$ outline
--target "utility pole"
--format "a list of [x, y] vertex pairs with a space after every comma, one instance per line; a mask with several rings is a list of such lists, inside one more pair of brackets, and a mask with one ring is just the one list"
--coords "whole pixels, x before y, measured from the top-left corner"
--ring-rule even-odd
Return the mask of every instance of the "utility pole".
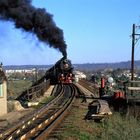
[[134, 55], [135, 41], [135, 24], [133, 24], [132, 33], [132, 49], [131, 62], [131, 79], [133, 82], [134, 78]]
[[136, 28], [135, 24], [133, 24], [132, 33], [132, 50], [131, 63], [131, 79], [133, 82], [134, 78], [134, 56], [135, 42], [135, 37], [136, 35], [140, 36], [140, 34], [136, 34], [135, 32], [135, 28]]

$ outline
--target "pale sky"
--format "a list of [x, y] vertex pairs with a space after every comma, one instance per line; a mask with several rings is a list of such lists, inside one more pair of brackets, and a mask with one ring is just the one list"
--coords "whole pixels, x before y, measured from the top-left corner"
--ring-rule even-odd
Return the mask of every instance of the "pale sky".
[[[60, 0], [62, 1], [54, 0], [33, 0], [31, 4], [38, 8], [45, 8], [49, 13], [53, 15], [53, 19], [57, 26], [62, 29], [64, 33], [64, 37], [67, 45], [68, 58], [72, 60], [72, 63], [93, 63], [114, 62], [127, 61], [131, 59], [131, 44], [132, 24], [140, 25], [140, 0]], [[15, 29], [13, 22], [0, 21], [0, 61], [5, 65], [16, 65], [35, 64], [39, 65], [44, 64], [53, 64], [62, 57], [60, 52], [52, 48], [50, 48], [45, 44], [37, 40], [34, 34], [24, 32], [23, 30]], [[140, 61], [140, 46], [138, 41], [136, 45], [135, 59]], [[136, 33], [140, 33], [140, 29], [137, 29]]]

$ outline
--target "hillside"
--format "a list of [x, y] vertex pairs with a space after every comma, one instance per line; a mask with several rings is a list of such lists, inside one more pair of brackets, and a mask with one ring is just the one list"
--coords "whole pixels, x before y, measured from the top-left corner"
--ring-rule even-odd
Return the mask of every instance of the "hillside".
[[[75, 68], [75, 69], [82, 70], [90, 70], [88, 71], [93, 70], [108, 69], [110, 68], [113, 69], [118, 69], [116, 68], [125, 69], [130, 69], [131, 67], [131, 62], [129, 61], [125, 62], [121, 62], [115, 63], [94, 63], [80, 64], [74, 64]], [[135, 62], [135, 66], [136, 68], [140, 68], [140, 60], [136, 61]]]
[[[114, 69], [120, 68], [121, 69], [130, 69], [131, 67], [131, 62], [129, 61], [125, 62], [111, 63], [93, 63], [77, 64], [73, 64], [75, 69], [78, 70], [89, 70], [87, 71], [93, 70], [97, 70], [109, 68]], [[42, 69], [47, 69], [51, 67], [53, 65], [10, 65], [8, 66], [4, 66], [4, 69], [8, 70], [9, 69], [29, 69], [33, 68]], [[136, 60], [138, 61], [135, 61], [135, 66], [136, 68], [140, 68], [140, 60]]]

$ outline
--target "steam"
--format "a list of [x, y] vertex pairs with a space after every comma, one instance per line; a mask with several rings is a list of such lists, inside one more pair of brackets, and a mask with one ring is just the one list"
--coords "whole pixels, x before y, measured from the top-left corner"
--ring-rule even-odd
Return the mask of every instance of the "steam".
[[45, 9], [37, 8], [31, 5], [31, 0], [0, 0], [0, 19], [3, 20], [13, 21], [15, 23], [15, 27], [18, 28], [25, 30], [25, 31], [35, 33], [39, 40], [44, 42], [49, 45], [49, 46], [57, 49], [60, 50], [65, 58], [67, 57], [66, 48], [66, 44], [64, 40], [63, 33], [63, 31], [59, 28], [57, 27], [52, 18], [52, 15], [48, 13]]

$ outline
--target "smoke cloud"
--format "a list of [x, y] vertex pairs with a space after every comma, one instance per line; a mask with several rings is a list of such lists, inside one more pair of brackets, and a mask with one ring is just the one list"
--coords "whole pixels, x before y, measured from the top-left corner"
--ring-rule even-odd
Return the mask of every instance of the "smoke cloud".
[[52, 15], [48, 13], [45, 9], [37, 8], [31, 5], [32, 0], [0, 0], [0, 19], [3, 20], [13, 21], [15, 23], [15, 27], [18, 28], [25, 30], [25, 31], [35, 33], [39, 40], [44, 42], [49, 45], [49, 46], [57, 49], [61, 51], [64, 57], [67, 57], [66, 48], [66, 44], [64, 40], [63, 33], [63, 31], [59, 28], [57, 27], [52, 18]]

